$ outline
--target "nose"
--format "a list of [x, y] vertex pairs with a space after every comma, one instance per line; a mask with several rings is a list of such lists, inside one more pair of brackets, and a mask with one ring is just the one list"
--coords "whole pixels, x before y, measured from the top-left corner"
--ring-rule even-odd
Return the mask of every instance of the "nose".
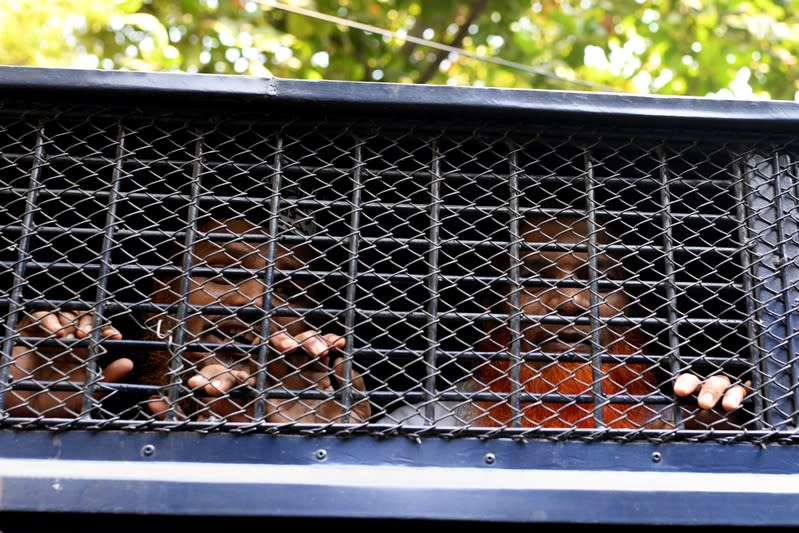
[[550, 288], [542, 297], [542, 302], [548, 310], [553, 311], [561, 315], [568, 316], [577, 316], [587, 311], [590, 307], [590, 297], [588, 288], [582, 287], [561, 287]]

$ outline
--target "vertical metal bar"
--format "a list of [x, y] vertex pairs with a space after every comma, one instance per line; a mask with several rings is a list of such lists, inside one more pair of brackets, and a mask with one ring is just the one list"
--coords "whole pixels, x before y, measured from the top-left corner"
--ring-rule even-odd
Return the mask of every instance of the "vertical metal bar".
[[256, 386], [258, 394], [254, 407], [254, 417], [259, 422], [265, 415], [266, 394], [268, 374], [267, 370], [271, 352], [271, 315], [273, 306], [272, 299], [275, 271], [275, 260], [277, 253], [277, 237], [279, 229], [279, 214], [283, 173], [282, 167], [283, 147], [283, 136], [278, 132], [275, 136], [275, 152], [273, 166], [274, 170], [265, 186], [271, 187], [269, 200], [267, 233], [270, 237], [267, 246], [266, 268], [263, 273], [264, 293], [262, 305], [263, 314], [260, 324], [260, 329], [263, 339], [258, 348], [257, 357], [259, 371], [256, 380]]
[[89, 346], [87, 365], [87, 375], [86, 384], [82, 407], [83, 418], [90, 417], [96, 383], [101, 376], [98, 370], [99, 342], [101, 342], [105, 311], [106, 301], [110, 296], [107, 287], [111, 261], [111, 252], [115, 244], [114, 229], [118, 221], [116, 213], [122, 173], [122, 162], [124, 157], [125, 143], [125, 133], [121, 123], [118, 129], [115, 162], [108, 199], [100, 265], [97, 279], [96, 306], [94, 311], [95, 325]]
[[42, 187], [40, 179], [45, 160], [44, 139], [45, 134], [44, 126], [40, 125], [36, 138], [36, 142], [34, 150], [34, 161], [30, 175], [30, 185], [27, 192], [25, 209], [21, 222], [21, 231], [17, 248], [17, 261], [14, 266], [13, 277], [13, 284], [11, 289], [7, 316], [5, 321], [4, 336], [2, 344], [2, 365], [0, 371], [0, 411], [5, 410], [6, 385], [9, 379], [10, 367], [13, 362], [12, 352], [17, 336], [16, 330], [22, 308], [23, 288], [27, 284], [26, 273], [27, 264], [31, 260], [29, 247], [31, 236], [35, 231], [34, 214], [38, 209], [37, 205], [39, 193]]
[[[680, 344], [679, 339], [679, 333], [678, 312], [676, 302], [677, 295], [674, 265], [675, 265], [672, 230], [673, 224], [673, 219], [671, 211], [671, 197], [669, 183], [669, 172], [665, 155], [664, 149], [660, 147], [656, 150], [659, 162], [660, 198], [661, 211], [660, 216], [663, 233], [664, 263], [665, 284], [667, 303], [667, 323], [669, 327], [668, 337], [669, 349], [667, 356], [667, 360], [671, 374], [671, 378], [675, 378], [681, 370], [679, 351]], [[680, 428], [683, 422], [681, 408], [675, 403], [672, 409], [673, 422]]]
[[[799, 387], [796, 382], [799, 378], [799, 360], [797, 356], [799, 352], [799, 289], [799, 268], [795, 262], [799, 254], [799, 243], [793, 242], [787, 237], [799, 235], [799, 228], [795, 216], [797, 209], [797, 197], [796, 192], [799, 188], [799, 184], [796, 175], [792, 183], [789, 170], [792, 166], [788, 155], [782, 156], [777, 152], [774, 156], [774, 165], [777, 172], [777, 186], [781, 186], [781, 178], [785, 177], [786, 187], [777, 191], [777, 199], [779, 203], [780, 220], [778, 226], [781, 231], [780, 246], [780, 254], [783, 259], [780, 270], [784, 303], [787, 334], [788, 354], [793, 355], [790, 359], [790, 379], [793, 402], [793, 409], [790, 416], [793, 428], [799, 426]], [[793, 191], [793, 196], [786, 193]]]
[[[734, 179], [733, 185], [736, 201], [736, 213], [738, 220], [738, 238], [741, 245], [740, 258], [742, 274], [742, 283], [745, 296], [747, 337], [750, 343], [748, 348], [754, 369], [763, 367], [763, 349], [760, 343], [761, 338], [760, 326], [763, 322], [760, 311], [756, 308], [754, 300], [754, 291], [755, 283], [752, 277], [752, 270], [753, 266], [749, 244], [754, 238], [747, 233], [748, 227], [747, 220], [744, 188], [746, 184], [740, 166], [740, 155], [735, 154], [735, 163], [732, 168]], [[762, 416], [764, 412], [763, 397], [758, 393], [754, 398], [754, 411], [760, 417], [757, 421], [759, 426], [763, 423]], [[761, 376], [759, 372], [753, 372], [751, 378], [753, 390], [760, 391], [762, 386]]]
[[603, 326], [600, 316], [599, 278], [599, 273], [597, 257], [596, 220], [596, 205], [594, 197], [594, 183], [593, 161], [590, 149], [586, 147], [584, 153], [586, 204], [588, 239], [587, 245], [589, 264], [589, 290], [590, 306], [589, 317], [591, 328], [591, 364], [593, 377], [592, 384], [593, 416], [597, 427], [605, 427], [604, 418], [604, 407], [607, 400], [602, 387], [605, 378], [602, 367], [602, 358], [607, 352], [607, 348], [601, 345], [601, 330]]
[[186, 319], [189, 307], [188, 302], [189, 288], [193, 267], [193, 255], [196, 236], [196, 222], [198, 217], [201, 188], [202, 160], [204, 152], [204, 137], [203, 132], [198, 131], [195, 146], [194, 159], [192, 163], [192, 172], [190, 192], [190, 203], [188, 207], [186, 230], [181, 268], [181, 278], [179, 290], [179, 300], [176, 312], [176, 325], [174, 338], [168, 347], [170, 352], [170, 382], [168, 390], [168, 400], [169, 404], [167, 420], [174, 420], [177, 416], [176, 403], [182, 384], [183, 354], [186, 350], [185, 344], [186, 332]]
[[[424, 354], [427, 370], [427, 374], [424, 379], [424, 388], [426, 392], [426, 399], [432, 398], [436, 393], [437, 362], [438, 348], [438, 306], [440, 297], [439, 290], [440, 266], [439, 267], [440, 243], [441, 206], [442, 202], [441, 193], [441, 176], [440, 161], [442, 157], [438, 139], [433, 139], [431, 145], [432, 154], [431, 167], [429, 218], [430, 224], [428, 238], [429, 245], [428, 254], [429, 272], [427, 278], [428, 299], [426, 308], [428, 321], [426, 329], [427, 347]], [[425, 420], [433, 420], [435, 416], [435, 403], [427, 401], [425, 408]]]
[[513, 414], [512, 427], [521, 427], [522, 423], [521, 392], [521, 367], [523, 363], [521, 352], [522, 324], [521, 295], [523, 288], [521, 281], [521, 247], [520, 222], [522, 217], [520, 211], [520, 200], [522, 193], [520, 189], [519, 180], [522, 171], [519, 165], [518, 154], [520, 149], [513, 141], [508, 141], [509, 155], [509, 196], [508, 200], [509, 224], [509, 242], [508, 246], [510, 291], [507, 296], [509, 313], [508, 322], [511, 338], [508, 355], [512, 364], [510, 372], [511, 394], [508, 400], [509, 405]]
[[[763, 280], [756, 289], [756, 299], [765, 308], [764, 317], [762, 372], [769, 378], [763, 385], [764, 396], [771, 404], [766, 412], [766, 421], [772, 427], [795, 426], [795, 407], [794, 396], [785, 393], [792, 390], [795, 382], [793, 368], [796, 355], [795, 341], [791, 336], [788, 314], [793, 312], [793, 303], [789, 295], [797, 291], [791, 288], [786, 273], [786, 247], [785, 243], [786, 227], [790, 222], [793, 234], [798, 226], [792, 220], [791, 213], [785, 211], [788, 201], [784, 194], [778, 153], [770, 159], [754, 154], [747, 160], [747, 173], [751, 191], [749, 204], [753, 229], [752, 252], [754, 258], [753, 273], [756, 279]], [[796, 205], [790, 205], [790, 211], [796, 211]]]
[[362, 139], [357, 139], [354, 147], [355, 165], [353, 170], [352, 199], [352, 211], [350, 217], [350, 235], [348, 239], [347, 284], [345, 291], [346, 308], [345, 315], [345, 325], [346, 351], [343, 390], [341, 401], [345, 411], [345, 415], [342, 420], [343, 424], [349, 422], [350, 409], [352, 402], [352, 377], [353, 353], [355, 337], [354, 333], [356, 316], [355, 309], [356, 290], [357, 286], [359, 238], [361, 225], [362, 193], [363, 186], [362, 179], [363, 156], [362, 149], [363, 143]]

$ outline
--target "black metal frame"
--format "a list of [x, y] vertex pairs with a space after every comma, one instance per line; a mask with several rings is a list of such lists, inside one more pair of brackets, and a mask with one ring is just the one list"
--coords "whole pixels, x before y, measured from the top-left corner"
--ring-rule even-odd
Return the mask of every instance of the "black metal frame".
[[[471, 521], [677, 525], [799, 525], [799, 469], [795, 460], [796, 372], [787, 373], [795, 354], [796, 251], [796, 182], [795, 163], [779, 158], [750, 161], [742, 171], [758, 212], [751, 225], [750, 245], [754, 277], [769, 282], [747, 289], [762, 296], [764, 322], [751, 326], [765, 328], [766, 345], [752, 348], [767, 374], [771, 368], [779, 379], [760, 384], [775, 401], [766, 415], [767, 425], [754, 430], [662, 433], [656, 432], [584, 432], [585, 440], [556, 438], [562, 432], [510, 433], [497, 438], [480, 431], [439, 431], [433, 428], [365, 433], [351, 430], [332, 432], [301, 428], [294, 434], [268, 434], [257, 428], [241, 433], [218, 433], [198, 425], [195, 431], [157, 432], [155, 423], [143, 428], [105, 426], [98, 431], [74, 422], [58, 429], [0, 428], [0, 510], [5, 512], [79, 515], [89, 513], [180, 516], [361, 518]], [[799, 104], [792, 102], [736, 101], [564, 92], [393, 85], [389, 84], [268, 79], [225, 76], [0, 67], [0, 109], [21, 102], [31, 107], [104, 105], [132, 110], [145, 116], [165, 113], [192, 116], [208, 112], [254, 117], [266, 113], [293, 114], [310, 122], [321, 116], [343, 120], [375, 119], [462, 124], [488, 128], [531, 128], [550, 123], [565, 128], [589, 125], [597, 131], [656, 133], [686, 140], [752, 138], [778, 145], [793, 143], [799, 118]]]

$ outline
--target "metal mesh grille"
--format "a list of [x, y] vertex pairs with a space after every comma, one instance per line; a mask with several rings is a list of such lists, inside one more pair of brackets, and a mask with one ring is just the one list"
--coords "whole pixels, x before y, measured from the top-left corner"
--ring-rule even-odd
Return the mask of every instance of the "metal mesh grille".
[[[7, 104], [0, 115], [0, 299], [4, 323], [2, 378], [4, 424], [19, 427], [153, 428], [222, 431], [428, 433], [489, 436], [543, 434], [561, 437], [723, 435], [727, 438], [792, 430], [796, 413], [794, 325], [797, 179], [795, 139], [676, 135], [551, 125], [464, 126], [334, 119], [304, 121], [278, 116], [197, 118], [79, 107], [44, 111]], [[670, 386], [682, 370], [709, 376], [722, 373], [753, 384], [743, 408], [731, 413], [701, 413], [690, 400], [676, 400]], [[215, 379], [233, 379], [235, 388], [207, 389]], [[108, 378], [123, 357], [134, 365]], [[312, 344], [324, 340], [336, 345], [326, 353]], [[84, 317], [80, 332], [69, 324]]]

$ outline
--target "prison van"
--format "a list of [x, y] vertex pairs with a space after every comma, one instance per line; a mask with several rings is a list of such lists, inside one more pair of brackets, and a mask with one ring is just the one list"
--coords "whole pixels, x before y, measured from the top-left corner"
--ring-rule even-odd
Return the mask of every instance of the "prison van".
[[[799, 103], [264, 78], [215, 75], [0, 67], [0, 298], [2, 322], [0, 380], [0, 529], [49, 530], [312, 524], [613, 524], [633, 526], [799, 526], [799, 466], [796, 433], [799, 404], [799, 264]], [[710, 404], [700, 404], [702, 383], [721, 391]]]

